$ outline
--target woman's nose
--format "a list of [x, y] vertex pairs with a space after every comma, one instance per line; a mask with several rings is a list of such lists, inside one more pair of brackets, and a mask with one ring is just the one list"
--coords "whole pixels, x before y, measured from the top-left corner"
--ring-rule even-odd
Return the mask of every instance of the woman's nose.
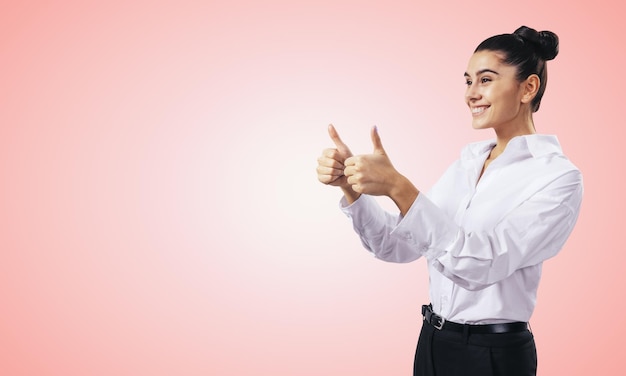
[[480, 98], [480, 94], [478, 90], [477, 89], [477, 85], [473, 83], [469, 84], [466, 90], [465, 96], [467, 101], [478, 99]]

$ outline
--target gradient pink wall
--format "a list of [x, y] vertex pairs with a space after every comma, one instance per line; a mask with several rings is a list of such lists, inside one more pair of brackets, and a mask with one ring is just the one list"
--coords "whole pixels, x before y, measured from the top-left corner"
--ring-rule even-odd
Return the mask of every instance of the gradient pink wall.
[[562, 53], [550, 65], [550, 84], [535, 124], [541, 132], [558, 134], [566, 153], [584, 172], [586, 191], [579, 223], [562, 253], [547, 264], [532, 325], [538, 342], [540, 375], [617, 375], [626, 331], [624, 298], [626, 254], [624, 235], [624, 120], [624, 24], [610, 2], [526, 1], [523, 7], [508, 8], [504, 3], [387, 1], [267, 1], [109, 1], [98, 6], [79, 1], [6, 3], [0, 6], [0, 374], [8, 375], [409, 375], [420, 322], [419, 306], [427, 300], [427, 275], [423, 261], [403, 266], [373, 260], [363, 249], [337, 205], [339, 192], [316, 182], [315, 165], [319, 151], [332, 145], [325, 131], [331, 121], [355, 153], [370, 152], [369, 127], [376, 123], [394, 164], [420, 187], [427, 190], [466, 142], [493, 137], [491, 133], [473, 131], [463, 100], [463, 71], [474, 47], [486, 37], [526, 25], [559, 33]]

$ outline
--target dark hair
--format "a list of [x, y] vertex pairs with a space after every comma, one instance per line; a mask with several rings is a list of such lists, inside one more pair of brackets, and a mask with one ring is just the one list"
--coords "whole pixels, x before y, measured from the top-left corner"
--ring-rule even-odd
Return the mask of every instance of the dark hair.
[[559, 42], [557, 35], [550, 31], [543, 31], [539, 32], [531, 28], [525, 26], [521, 26], [511, 34], [503, 34], [494, 36], [487, 39], [480, 43], [474, 52], [486, 50], [504, 53], [503, 62], [506, 64], [517, 67], [517, 79], [521, 82], [533, 74], [539, 75], [540, 81], [540, 86], [536, 95], [531, 104], [532, 108], [532, 112], [536, 112], [539, 108], [542, 96], [544, 94], [547, 82], [547, 72], [546, 61], [554, 59], [557, 55]]

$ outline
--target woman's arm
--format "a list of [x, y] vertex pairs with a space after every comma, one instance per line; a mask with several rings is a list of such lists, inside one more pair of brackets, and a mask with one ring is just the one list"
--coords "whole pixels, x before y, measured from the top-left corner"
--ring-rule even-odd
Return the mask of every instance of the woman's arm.
[[564, 244], [572, 230], [577, 219], [582, 198], [583, 187], [580, 171], [574, 170], [560, 176], [503, 216], [491, 230], [476, 232], [468, 232], [458, 225], [425, 196], [420, 196], [406, 215], [392, 231], [391, 236], [409, 242], [415, 253], [425, 256], [437, 270], [460, 286], [470, 290], [479, 290], [506, 278], [519, 269], [537, 264], [557, 254]]
[[350, 218], [354, 229], [360, 238], [364, 247], [378, 258], [384, 261], [400, 263], [405, 263], [413, 261], [419, 258], [422, 254], [416, 249], [412, 243], [408, 242], [404, 238], [395, 236], [392, 234], [401, 219], [400, 215], [390, 213], [381, 208], [372, 196], [366, 195], [362, 195], [358, 200], [350, 204], [344, 197], [340, 203], [342, 211]]

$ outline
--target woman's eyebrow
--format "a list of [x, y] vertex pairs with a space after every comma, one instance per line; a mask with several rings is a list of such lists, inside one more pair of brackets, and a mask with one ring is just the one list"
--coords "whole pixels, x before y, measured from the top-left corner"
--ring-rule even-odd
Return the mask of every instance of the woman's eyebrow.
[[[489, 69], [483, 69], [476, 72], [476, 75], [479, 75], [485, 73], [492, 73], [498, 75], [499, 75], [499, 73], [493, 70]], [[470, 77], [470, 76], [466, 71], [464, 74], [464, 77]]]

